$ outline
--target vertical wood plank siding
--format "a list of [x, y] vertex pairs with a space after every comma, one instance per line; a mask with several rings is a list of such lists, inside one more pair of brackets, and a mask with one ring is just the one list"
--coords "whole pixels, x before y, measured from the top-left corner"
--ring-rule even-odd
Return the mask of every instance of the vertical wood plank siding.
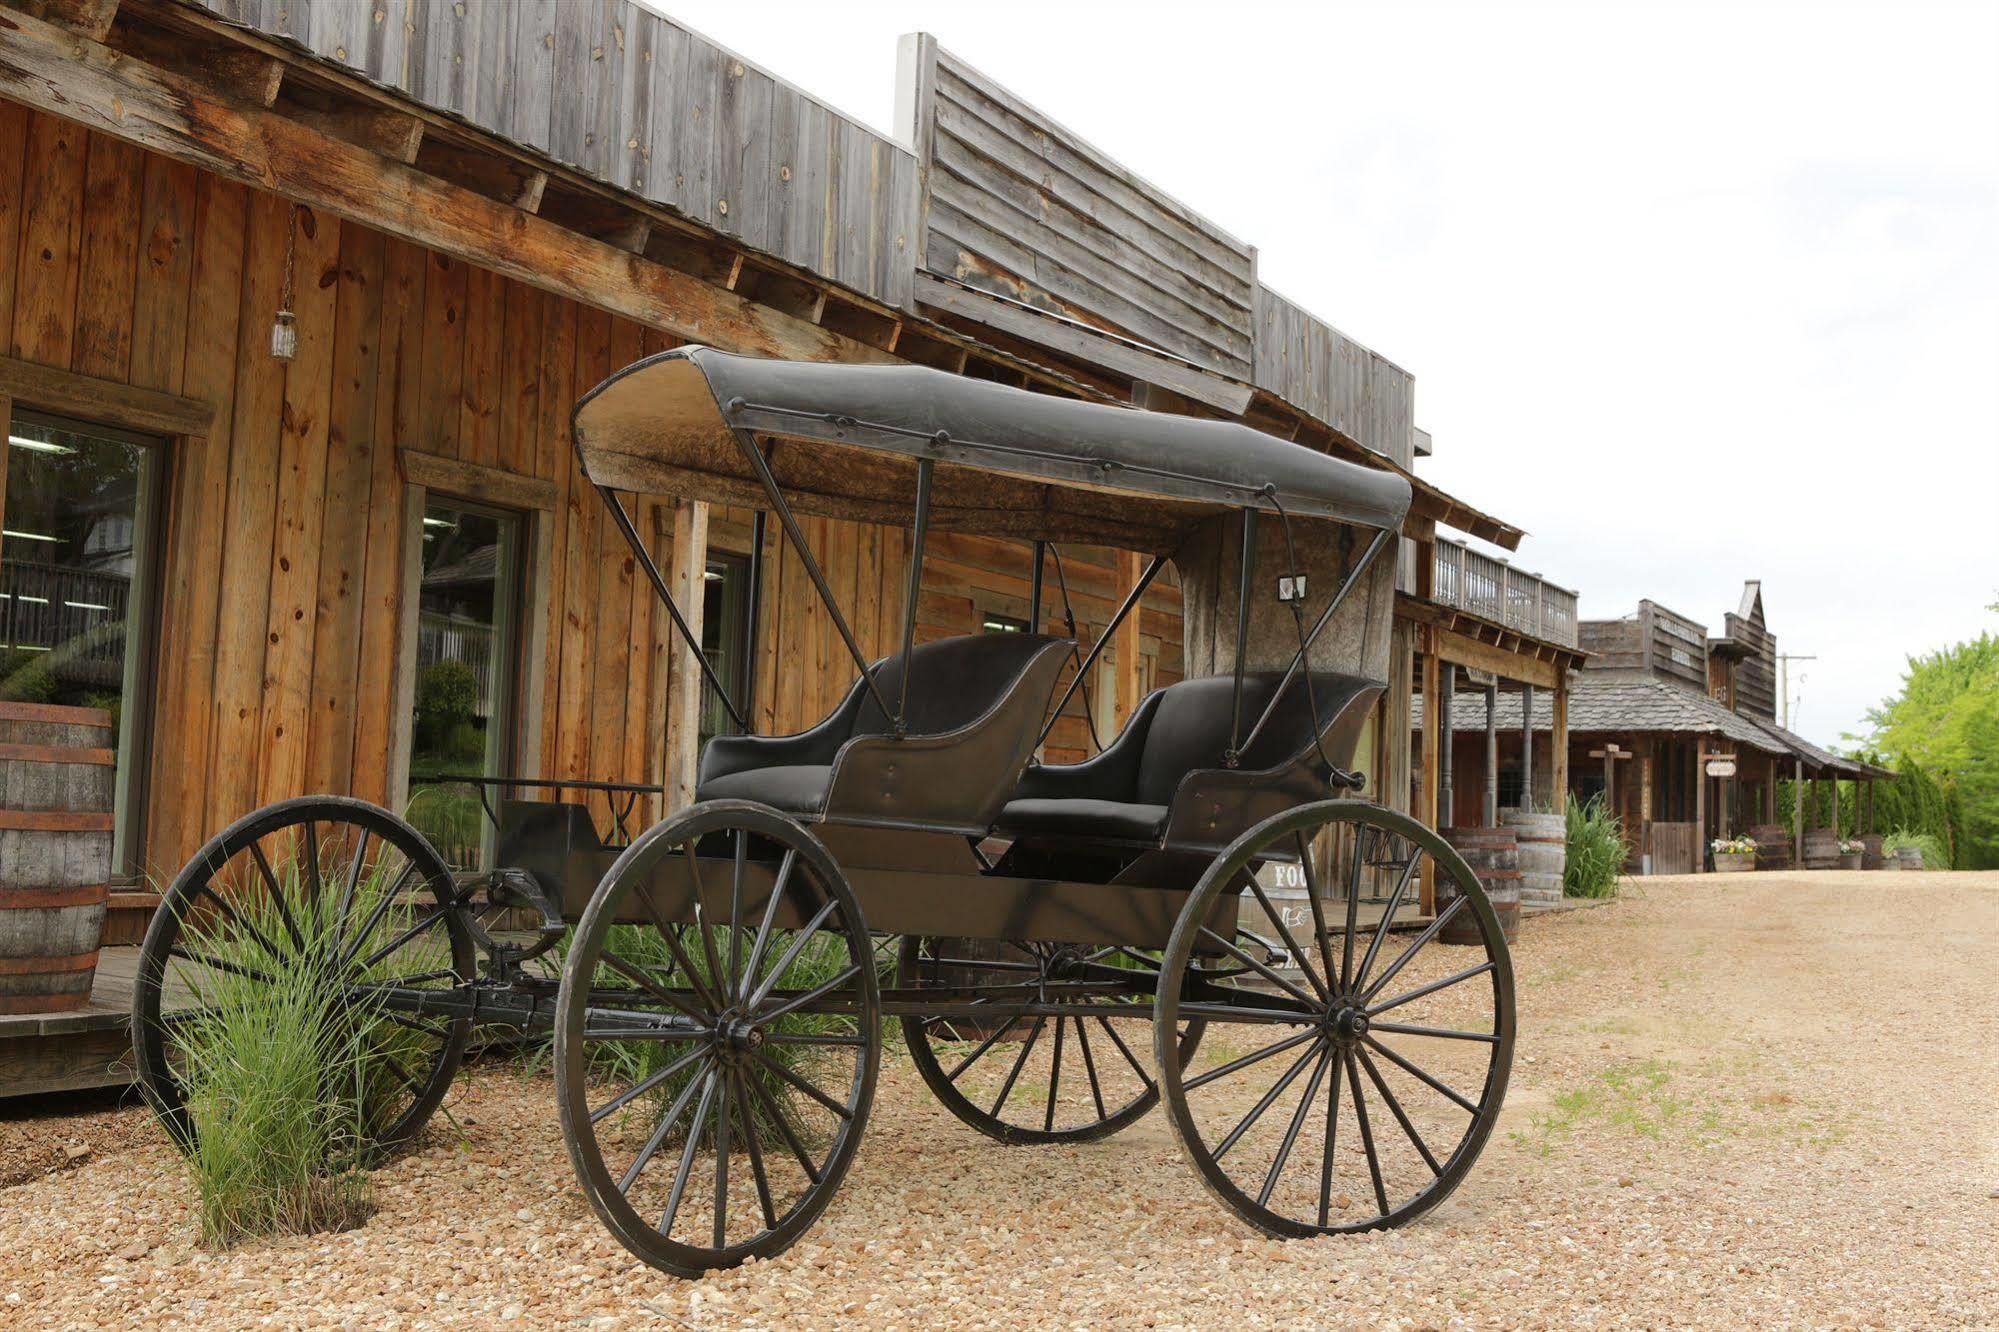
[[1137, 340], [1207, 369], [1248, 380], [1252, 361], [1250, 323], [1255, 271], [1255, 252], [931, 41], [915, 67], [914, 106], [928, 109], [932, 119], [916, 131], [929, 150], [926, 233], [921, 263], [932, 271]]
[[[531, 574], [547, 592], [538, 730], [522, 739], [523, 766], [544, 775], [662, 782], [666, 667], [680, 646], [593, 490], [577, 476], [567, 427], [574, 398], [618, 366], [676, 343], [671, 337], [335, 219], [0, 101], [0, 141], [24, 146], [17, 169], [0, 160], [0, 312], [21, 356], [214, 404], [212, 431], [172, 444], [145, 852], [151, 871], [170, 876], [207, 835], [261, 802], [318, 790], [389, 800], [400, 729], [393, 714], [409, 520], [398, 448], [412, 448], [552, 483], [546, 561]], [[756, 710], [760, 730], [797, 731], [828, 712], [854, 679], [844, 648], [793, 551], [767, 559]], [[1030, 551], [1023, 543], [934, 533], [919, 608], [918, 640], [979, 631], [987, 616], [1027, 617]], [[906, 532], [817, 519], [806, 524], [814, 549], [870, 657], [900, 645]], [[1119, 598], [1113, 552], [1080, 548], [1063, 552], [1084, 646], [1100, 632]], [[1164, 577], [1145, 600], [1140, 627], [1146, 688], [1180, 678], [1179, 590]], [[671, 558], [671, 504], [658, 497], [621, 495], [663, 569]], [[268, 355], [289, 247], [300, 350], [290, 363]], [[1051, 760], [1080, 758], [1091, 748], [1079, 702], [1050, 737]], [[711, 548], [747, 553], [751, 514], [714, 509]], [[1043, 627], [1063, 632], [1051, 571]], [[85, 220], [79, 213], [93, 193], [121, 211]], [[37, 197], [20, 182], [70, 182]]]
[[1346, 436], [1408, 468], [1413, 462], [1413, 376], [1260, 283], [1255, 291], [1254, 328], [1255, 383], [1334, 428]]
[[479, 128], [535, 149], [610, 186], [620, 187], [888, 305], [909, 301], [918, 179], [910, 152], [697, 34], [629, 0], [288, 0], [196, 0], [212, 14], [285, 40]]

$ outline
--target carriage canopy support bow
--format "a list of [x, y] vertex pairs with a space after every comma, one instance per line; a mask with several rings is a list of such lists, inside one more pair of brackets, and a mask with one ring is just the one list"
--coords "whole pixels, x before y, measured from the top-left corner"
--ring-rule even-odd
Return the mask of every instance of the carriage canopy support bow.
[[[607, 379], [576, 405], [571, 428], [577, 455], [706, 680], [741, 733], [751, 729], [747, 702], [732, 695], [709, 662], [616, 492], [630, 490], [743, 506], [776, 514], [869, 693], [898, 736], [905, 734], [911, 670], [901, 671], [898, 698], [887, 700], [798, 523], [798, 512], [907, 525], [913, 537], [902, 619], [902, 661], [914, 645], [924, 550], [932, 528], [1016, 537], [1034, 543], [1030, 626], [1040, 627], [1043, 553], [1057, 541], [1080, 541], [1146, 551], [1153, 557], [1078, 666], [1040, 733], [1043, 741], [1099, 657], [1171, 556], [1199, 526], [1231, 508], [1241, 512], [1230, 740], [1222, 760], [1230, 768], [1262, 733], [1320, 637], [1397, 530], [1410, 507], [1410, 485], [1400, 476], [1330, 458], [1241, 425], [1048, 397], [921, 367], [775, 362], [689, 346], [644, 359]], [[1281, 521], [1288, 557], [1277, 594], [1298, 624], [1298, 640], [1278, 686], [1244, 732], [1244, 685], [1260, 511]], [[1309, 629], [1303, 623], [1307, 581], [1292, 538], [1293, 519], [1326, 520], [1372, 530], [1371, 539]], [[751, 585], [759, 586], [763, 542], [751, 551]]]

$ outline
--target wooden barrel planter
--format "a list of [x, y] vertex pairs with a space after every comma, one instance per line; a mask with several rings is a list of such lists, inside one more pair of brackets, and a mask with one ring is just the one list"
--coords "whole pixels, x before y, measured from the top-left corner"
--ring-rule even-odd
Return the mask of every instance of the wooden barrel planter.
[[1792, 847], [1790, 830], [1786, 825], [1765, 824], [1751, 826], [1750, 835], [1757, 845], [1756, 868], [1761, 871], [1790, 869], [1792, 861]]
[[1868, 870], [1881, 870], [1884, 866], [1883, 839], [1880, 834], [1862, 834], [1859, 839], [1863, 845], [1862, 861], [1861, 868]]
[[1518, 866], [1520, 873], [1520, 896], [1523, 907], [1558, 905], [1562, 902], [1566, 851], [1567, 821], [1564, 814], [1534, 813], [1516, 809], [1501, 810], [1501, 826], [1514, 830], [1518, 845]]
[[[1442, 836], [1457, 850], [1478, 877], [1500, 921], [1504, 938], [1511, 943], [1518, 935], [1521, 899], [1521, 877], [1518, 840], [1513, 828], [1465, 827], [1442, 829]], [[1479, 946], [1483, 941], [1475, 919], [1467, 911], [1459, 911], [1440, 933], [1438, 939], [1447, 944]], [[1448, 877], [1439, 875], [1436, 885], [1436, 906], [1441, 913], [1458, 894]]]
[[0, 702], [0, 1014], [45, 1013], [78, 1009], [88, 1005], [100, 943], [111, 867], [115, 765], [110, 714], [104, 710]]
[[1804, 837], [1804, 867], [1811, 870], [1826, 870], [1838, 868], [1840, 855], [1837, 836], [1830, 828], [1807, 828]]

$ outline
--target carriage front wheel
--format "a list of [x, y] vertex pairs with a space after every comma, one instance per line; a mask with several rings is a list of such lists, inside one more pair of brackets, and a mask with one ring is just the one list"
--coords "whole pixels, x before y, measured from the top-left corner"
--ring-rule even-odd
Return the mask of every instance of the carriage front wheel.
[[[1164, 956], [1154, 1018], [1161, 1097], [1176, 1135], [1209, 1190], [1251, 1225], [1282, 1238], [1403, 1225], [1436, 1206], [1463, 1180], [1492, 1132], [1505, 1092], [1516, 1031], [1511, 964], [1499, 921], [1470, 868], [1438, 835], [1405, 816], [1364, 802], [1333, 800], [1298, 808], [1265, 821], [1231, 845], [1205, 874], [1179, 918]], [[1190, 1017], [1208, 1025], [1199, 1059], [1184, 1068], [1169, 1034]], [[1419, 914], [1425, 866], [1434, 873], [1436, 910], [1426, 918]]]
[[781, 1252], [799, 1237], [831, 1200], [852, 1160], [871, 1105], [882, 1036], [876, 956], [854, 895], [834, 860], [812, 833], [773, 810], [745, 801], [708, 801], [677, 813], [637, 838], [602, 879], [569, 942], [557, 1008], [555, 1071], [562, 1126], [573, 1166], [593, 1208], [619, 1241], [650, 1265], [686, 1277]]

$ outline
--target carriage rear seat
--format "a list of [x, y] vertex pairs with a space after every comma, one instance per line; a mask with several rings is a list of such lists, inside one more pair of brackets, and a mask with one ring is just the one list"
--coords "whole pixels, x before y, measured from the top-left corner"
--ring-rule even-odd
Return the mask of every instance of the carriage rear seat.
[[[750, 799], [796, 816], [841, 821], [879, 821], [975, 833], [988, 830], [1032, 752], [1056, 677], [1073, 645], [1069, 640], [1034, 634], [982, 634], [936, 640], [914, 648], [906, 736], [895, 740], [889, 719], [860, 679], [833, 714], [809, 730], [790, 736], [721, 736], [710, 741], [703, 755], [695, 799]], [[894, 704], [903, 686], [900, 655], [878, 662], [873, 671], [882, 696]]]
[[[1262, 733], [1232, 771], [1223, 767], [1233, 717], [1231, 675], [1182, 681], [1147, 695], [1125, 728], [1102, 753], [1081, 763], [1030, 768], [1001, 814], [994, 832], [1018, 840], [1102, 840], [1157, 844], [1174, 828], [1191, 825], [1199, 817], [1189, 805], [1213, 805], [1225, 813], [1204, 820], [1197, 837], [1203, 846], [1226, 842], [1277, 808], [1326, 795], [1325, 768], [1314, 733], [1312, 701], [1325, 728], [1325, 752], [1347, 763], [1366, 710], [1381, 687], [1378, 682], [1314, 671], [1310, 698], [1301, 677], [1295, 679]], [[1245, 673], [1242, 724], [1246, 732], [1262, 713], [1283, 677], [1281, 672]]]

